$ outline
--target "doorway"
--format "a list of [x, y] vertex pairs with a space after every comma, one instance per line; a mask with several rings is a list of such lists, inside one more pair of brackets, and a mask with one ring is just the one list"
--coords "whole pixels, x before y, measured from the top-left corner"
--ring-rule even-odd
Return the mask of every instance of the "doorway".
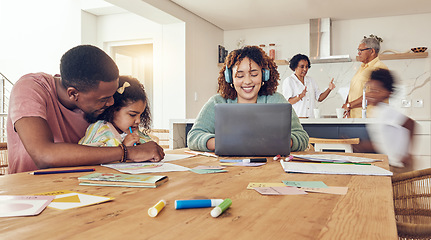
[[123, 45], [121, 46], [111, 46], [111, 55], [116, 63], [119, 69], [120, 75], [129, 75], [133, 77], [138, 79], [144, 86], [147, 96], [149, 103], [147, 103], [150, 108], [151, 113], [153, 113], [153, 101], [154, 103], [153, 94], [153, 43], [148, 43], [146, 44]]

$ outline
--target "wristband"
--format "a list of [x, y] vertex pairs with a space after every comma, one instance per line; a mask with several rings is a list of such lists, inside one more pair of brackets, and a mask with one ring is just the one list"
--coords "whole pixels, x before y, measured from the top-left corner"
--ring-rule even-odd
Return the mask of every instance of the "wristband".
[[123, 155], [120, 161], [121, 162], [126, 162], [127, 160], [127, 147], [122, 143], [119, 145], [120, 147], [123, 151]]

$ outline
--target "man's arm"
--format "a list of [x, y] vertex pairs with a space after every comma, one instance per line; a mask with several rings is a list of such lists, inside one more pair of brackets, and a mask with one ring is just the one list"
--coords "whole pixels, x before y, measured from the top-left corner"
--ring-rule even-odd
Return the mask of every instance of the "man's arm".
[[350, 108], [351, 109], [347, 108], [347, 102], [348, 104], [347, 100], [346, 103], [341, 107], [347, 110], [353, 109], [354, 108], [358, 108], [358, 107], [362, 108], [362, 97], [363, 99], [362, 94], [360, 97], [350, 102]]
[[[119, 147], [97, 147], [85, 146], [77, 144], [67, 143], [54, 143], [53, 136], [47, 122], [43, 118], [37, 117], [24, 117], [15, 122], [15, 128], [25, 148], [35, 163], [40, 168], [89, 165], [96, 165], [116, 161], [121, 159], [123, 155], [123, 150]], [[154, 142], [148, 143], [132, 147], [128, 147], [128, 158], [137, 161], [144, 161], [149, 160], [158, 161], [162, 160], [164, 156], [163, 149]]]

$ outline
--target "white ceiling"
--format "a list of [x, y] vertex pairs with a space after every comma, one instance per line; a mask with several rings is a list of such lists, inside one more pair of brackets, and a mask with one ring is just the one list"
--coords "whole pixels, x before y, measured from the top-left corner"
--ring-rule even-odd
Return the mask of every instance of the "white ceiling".
[[224, 30], [233, 30], [290, 25], [303, 24], [309, 23], [309, 19], [330, 17], [333, 21], [342, 20], [379, 17], [403, 15], [426, 13], [431, 13], [431, 0], [363, 0], [359, 1], [343, 0], [170, 0], [175, 3]]

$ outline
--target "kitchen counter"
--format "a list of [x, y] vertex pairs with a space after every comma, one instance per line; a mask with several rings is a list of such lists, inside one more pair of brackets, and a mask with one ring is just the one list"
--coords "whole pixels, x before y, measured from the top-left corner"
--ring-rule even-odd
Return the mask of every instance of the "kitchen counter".
[[366, 119], [368, 118], [363, 119], [361, 118], [341, 118], [343, 119], [335, 118], [317, 118], [319, 119], [311, 118], [299, 118], [301, 124], [365, 124], [374, 122], [374, 119], [370, 118]]
[[[370, 118], [365, 119], [359, 118], [354, 119], [350, 118], [345, 119], [331, 118], [321, 118], [317, 119], [309, 118], [300, 118], [300, 121], [310, 137], [323, 138], [330, 138], [334, 139], [341, 138], [360, 138], [361, 141], [365, 141], [369, 139], [365, 124], [374, 123], [376, 119]], [[413, 143], [413, 149], [415, 161], [415, 169], [422, 169], [431, 167], [431, 151], [429, 146], [431, 145], [431, 120], [427, 119], [415, 119], [416, 123], [417, 123], [414, 135]], [[187, 135], [194, 123], [195, 119], [170, 119], [170, 149], [182, 148], [186, 147]]]
[[[321, 118], [317, 119], [309, 118], [300, 118], [300, 122], [311, 137], [328, 138], [359, 137], [362, 139], [369, 139], [365, 129], [365, 124], [374, 122], [374, 119], [355, 119], [347, 118], [343, 119], [333, 118]], [[188, 132], [194, 124], [195, 119], [170, 119], [170, 145], [172, 149], [187, 147], [186, 142]], [[325, 127], [321, 126], [325, 124]]]

